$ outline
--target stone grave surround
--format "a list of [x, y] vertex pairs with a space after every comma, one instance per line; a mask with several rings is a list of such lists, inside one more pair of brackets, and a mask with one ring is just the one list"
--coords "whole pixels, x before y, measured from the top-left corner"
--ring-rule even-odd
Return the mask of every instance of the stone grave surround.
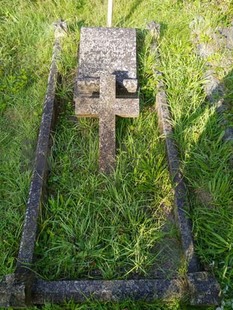
[[[71, 280], [46, 281], [39, 278], [33, 270], [34, 252], [38, 220], [41, 208], [47, 197], [42, 193], [47, 183], [48, 165], [48, 158], [51, 146], [51, 140], [59, 113], [57, 113], [58, 106], [55, 99], [56, 85], [60, 81], [58, 71], [57, 62], [60, 56], [60, 35], [55, 39], [52, 59], [38, 138], [34, 169], [31, 182], [19, 252], [14, 273], [6, 276], [0, 282], [0, 307], [25, 308], [30, 305], [41, 305], [46, 303], [62, 303], [71, 300], [78, 303], [91, 299], [102, 301], [112, 301], [117, 302], [130, 299], [135, 301], [142, 300], [148, 302], [158, 300], [169, 300], [182, 297], [189, 304], [194, 306], [219, 305], [220, 301], [220, 288], [215, 278], [201, 266], [195, 254], [191, 228], [189, 224], [189, 220], [186, 216], [187, 212], [186, 189], [179, 167], [179, 157], [175, 142], [172, 137], [171, 118], [162, 79], [158, 86], [158, 92], [156, 98], [157, 110], [162, 132], [165, 138], [169, 168], [171, 177], [174, 181], [174, 211], [177, 224], [181, 237], [181, 244], [184, 257], [187, 263], [187, 274], [180, 277], [159, 277], [148, 279], [106, 280], [87, 280], [83, 279]], [[87, 77], [95, 86], [95, 91], [88, 91], [86, 95], [77, 87], [76, 100], [76, 113], [80, 111], [85, 115], [96, 116], [100, 117], [100, 126], [104, 132], [104, 137], [107, 137], [106, 131], [113, 138], [111, 130], [115, 130], [115, 125], [113, 119], [115, 115], [128, 116], [138, 116], [138, 100], [136, 91], [131, 91], [136, 84], [131, 70], [122, 80], [122, 75], [105, 71], [96, 77], [91, 75]], [[102, 169], [106, 169], [110, 167], [103, 164]], [[61, 21], [57, 26], [63, 29]], [[81, 104], [79, 107], [79, 99], [83, 106], [83, 111]], [[117, 89], [125, 88], [124, 92]], [[106, 117], [110, 119], [105, 122]], [[103, 126], [107, 124], [107, 129]]]
[[139, 117], [139, 101], [137, 92], [138, 84], [137, 79], [136, 56], [136, 30], [124, 28], [84, 28], [81, 29], [81, 34], [79, 52], [79, 62], [75, 84], [74, 100], [75, 102], [75, 114], [79, 117], [99, 117], [99, 168], [102, 173], [109, 173], [115, 167], [115, 146], [116, 142], [115, 133], [115, 115], [123, 117]]

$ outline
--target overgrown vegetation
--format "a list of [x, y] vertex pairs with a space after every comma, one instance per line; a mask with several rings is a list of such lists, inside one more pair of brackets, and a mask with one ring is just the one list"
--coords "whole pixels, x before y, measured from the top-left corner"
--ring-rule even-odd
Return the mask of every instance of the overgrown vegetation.
[[[50, 62], [53, 38], [53, 22], [60, 18], [66, 19], [69, 27], [69, 35], [64, 39], [62, 57], [59, 65], [63, 78], [63, 88], [58, 91], [63, 103], [63, 111], [55, 134], [50, 163], [52, 169], [49, 179], [49, 199], [42, 212], [36, 248], [37, 262], [34, 270], [47, 279], [87, 277], [92, 278], [125, 278], [137, 274], [144, 276], [153, 272], [153, 266], [159, 258], [156, 253], [164, 240], [177, 238], [177, 233], [172, 221], [168, 222], [167, 215], [172, 211], [172, 193], [167, 168], [164, 144], [157, 127], [157, 120], [153, 107], [157, 79], [153, 75], [154, 58], [149, 51], [148, 34], [138, 52], [141, 111], [140, 118], [133, 120], [121, 119], [117, 120], [117, 139], [118, 147], [116, 172], [110, 177], [99, 175], [97, 170], [98, 148], [98, 121], [81, 119], [73, 122], [72, 94], [80, 26], [105, 26], [106, 1], [24, 0], [2, 1], [0, 9], [0, 34], [1, 38], [0, 57], [0, 148], [1, 152], [0, 179], [0, 237], [0, 272], [2, 276], [13, 271], [18, 249], [34, 156], [37, 135]], [[223, 142], [224, 125], [221, 121], [221, 115], [207, 102], [203, 91], [205, 64], [196, 54], [190, 38], [189, 23], [198, 15], [203, 15], [212, 27], [229, 25], [233, 17], [233, 5], [230, 0], [218, 1], [184, 1], [174, 0], [124, 1], [115, 1], [113, 24], [118, 27], [137, 27], [142, 35], [148, 21], [155, 20], [161, 24], [160, 50], [161, 54], [161, 65], [158, 69], [164, 72], [166, 87], [173, 118], [174, 134], [180, 153], [182, 170], [187, 181], [197, 251], [206, 267], [214, 272], [220, 283], [223, 291], [222, 309], [232, 309], [233, 269], [233, 202], [232, 141]], [[127, 302], [120, 304], [101, 304], [90, 302], [80, 305], [67, 304], [66, 309], [184, 309], [178, 299], [165, 304], [151, 304]], [[233, 98], [232, 85], [233, 76], [230, 68], [226, 75], [222, 70], [219, 74], [226, 87], [226, 99], [231, 104]], [[46, 305], [43, 309], [62, 309], [54, 305]], [[228, 120], [232, 123], [232, 116], [228, 114]]]

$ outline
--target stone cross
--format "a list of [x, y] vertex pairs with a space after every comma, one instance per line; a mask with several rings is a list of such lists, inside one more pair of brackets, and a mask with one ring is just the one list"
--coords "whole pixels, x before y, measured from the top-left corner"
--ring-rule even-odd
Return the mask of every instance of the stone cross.
[[76, 105], [75, 114], [79, 117], [99, 117], [99, 167], [101, 172], [108, 173], [114, 168], [115, 162], [115, 116], [117, 115], [123, 117], [138, 117], [139, 113], [139, 103], [137, 98], [116, 98], [116, 75], [106, 74], [102, 73], [100, 77], [100, 93], [99, 98], [81, 97], [76, 100]]
[[137, 91], [136, 46], [136, 33], [135, 29], [111, 28], [87, 28], [83, 27], [81, 31], [79, 53], [79, 60], [77, 76], [75, 86], [75, 93], [74, 97], [75, 105], [75, 112], [78, 117], [99, 117], [99, 167], [101, 172], [108, 173], [114, 168], [115, 160], [115, 120], [116, 116], [127, 117], [137, 117], [139, 114], [139, 101]]

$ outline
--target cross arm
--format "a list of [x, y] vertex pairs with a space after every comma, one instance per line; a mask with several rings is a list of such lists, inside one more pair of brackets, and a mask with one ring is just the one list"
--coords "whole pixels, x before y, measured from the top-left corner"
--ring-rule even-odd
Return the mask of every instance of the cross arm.
[[116, 115], [123, 117], [132, 117], [132, 118], [140, 116], [139, 115], [139, 99], [137, 98], [130, 98], [124, 99], [126, 98], [117, 98], [116, 100], [115, 98], [114, 110]]
[[[99, 117], [100, 98], [84, 97], [79, 97], [81, 98], [76, 98], [75, 103], [76, 103], [75, 108], [75, 113], [77, 116], [84, 117]], [[138, 117], [139, 115], [139, 99], [137, 98], [116, 98], [114, 101], [113, 106], [114, 114], [123, 117]]]
[[81, 117], [99, 117], [99, 98], [85, 97], [80, 97], [75, 99], [75, 112], [76, 116]]

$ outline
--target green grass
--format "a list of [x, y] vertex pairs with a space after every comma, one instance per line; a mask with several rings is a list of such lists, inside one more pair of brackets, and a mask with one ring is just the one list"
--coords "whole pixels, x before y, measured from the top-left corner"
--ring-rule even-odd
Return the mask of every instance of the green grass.
[[[161, 208], [161, 204], [171, 209], [171, 189], [164, 154], [164, 147], [159, 140], [156, 117], [152, 113], [144, 112], [141, 117], [131, 122], [119, 124], [117, 135], [120, 142], [117, 159], [117, 167], [115, 173], [109, 177], [98, 174], [98, 122], [90, 120], [79, 120], [77, 125], [72, 123], [64, 116], [55, 135], [55, 143], [51, 160], [52, 172], [49, 179], [50, 198], [41, 223], [37, 252], [41, 259], [36, 263], [39, 273], [49, 278], [59, 278], [63, 277], [74, 278], [91, 275], [92, 270], [98, 269], [104, 278], [114, 278], [121, 277], [122, 270], [125, 277], [135, 271], [146, 275], [146, 270], [151, 267], [156, 258], [156, 253], [151, 251], [163, 236], [161, 229], [166, 221], [164, 212]], [[153, 140], [148, 141], [148, 136], [154, 136]], [[146, 152], [144, 146], [148, 147]], [[148, 133], [147, 137], [143, 134]]]
[[[62, 55], [59, 68], [63, 76], [63, 88], [58, 92], [64, 103], [63, 111], [55, 134], [50, 163], [52, 169], [49, 179], [49, 198], [41, 215], [36, 250], [37, 262], [34, 270], [46, 279], [71, 278], [127, 278], [135, 274], [148, 275], [153, 271], [153, 265], [162, 260], [157, 251], [164, 240], [177, 238], [177, 231], [167, 217], [172, 208], [172, 191], [167, 169], [164, 142], [158, 131], [157, 120], [152, 107], [155, 97], [156, 81], [152, 69], [154, 58], [149, 51], [149, 36], [142, 32], [148, 21], [155, 20], [161, 23], [162, 31], [160, 40], [161, 62], [159, 69], [163, 72], [173, 119], [174, 134], [180, 153], [182, 170], [187, 182], [197, 251], [206, 267], [214, 272], [222, 287], [225, 304], [224, 309], [231, 309], [233, 282], [233, 220], [233, 194], [232, 187], [233, 173], [229, 163], [232, 152], [232, 143], [223, 143], [224, 123], [214, 107], [207, 103], [203, 92], [205, 63], [196, 56], [190, 38], [189, 23], [198, 15], [204, 15], [207, 24], [213, 28], [219, 25], [228, 25], [233, 17], [233, 6], [231, 1], [181, 1], [175, 0], [115, 1], [113, 23], [116, 27], [139, 27], [140, 45], [138, 53], [141, 113], [139, 118], [134, 120], [118, 119], [117, 124], [117, 169], [110, 178], [99, 174], [97, 169], [98, 157], [98, 121], [79, 119], [76, 123], [72, 121], [72, 95], [80, 27], [105, 25], [106, 1], [63, 1], [30, 1], [16, 0], [9, 2], [3, 0], [0, 9], [0, 33], [2, 44], [0, 48], [0, 202], [0, 276], [13, 272], [22, 228], [23, 218], [33, 164], [36, 141], [52, 50], [53, 34], [52, 23], [60, 18], [67, 20], [69, 28], [69, 36], [64, 39]], [[127, 302], [120, 304], [102, 304], [90, 302], [77, 306], [68, 303], [66, 309], [185, 309], [178, 299], [172, 302], [151, 304]], [[219, 76], [226, 86], [226, 100], [232, 105], [232, 65], [225, 72], [219, 64], [222, 53], [214, 56]], [[46, 305], [43, 309], [61, 309], [54, 305]], [[232, 116], [228, 113], [228, 121], [232, 124]]]

